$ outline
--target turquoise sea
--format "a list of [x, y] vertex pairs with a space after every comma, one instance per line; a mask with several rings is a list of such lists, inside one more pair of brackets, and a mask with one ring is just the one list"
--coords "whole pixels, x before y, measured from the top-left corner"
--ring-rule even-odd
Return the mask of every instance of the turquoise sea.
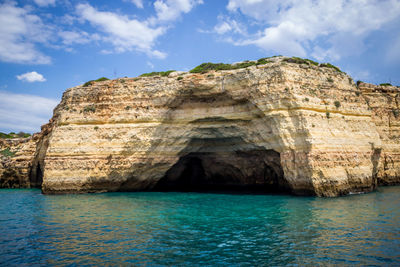
[[0, 266], [65, 265], [145, 265], [155, 266], [172, 265], [242, 266], [319, 265], [400, 265], [400, 187], [381, 187], [374, 193], [335, 198], [300, 197], [282, 195], [258, 195], [159, 192], [89, 194], [81, 195], [42, 195], [40, 190], [0, 190]]

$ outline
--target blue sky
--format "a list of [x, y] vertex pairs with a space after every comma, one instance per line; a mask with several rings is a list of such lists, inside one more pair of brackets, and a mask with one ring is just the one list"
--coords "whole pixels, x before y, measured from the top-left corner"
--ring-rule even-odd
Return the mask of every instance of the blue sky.
[[361, 80], [377, 84], [387, 82], [400, 86], [400, 0], [280, 0], [120, 0], [109, 1], [51, 0], [0, 1], [0, 132], [16, 131], [37, 132], [51, 117], [52, 111], [66, 89], [103, 76], [110, 78], [135, 77], [145, 72], [169, 70], [189, 70], [204, 62], [223, 62], [228, 63], [276, 55], [296, 56], [310, 58], [320, 62], [330, 62], [348, 73], [356, 80]]

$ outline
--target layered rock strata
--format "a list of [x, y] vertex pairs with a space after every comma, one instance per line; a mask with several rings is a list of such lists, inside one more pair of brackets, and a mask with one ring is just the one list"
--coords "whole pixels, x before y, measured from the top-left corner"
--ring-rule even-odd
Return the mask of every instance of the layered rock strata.
[[96, 82], [87, 87], [79, 86], [68, 89], [54, 112], [54, 116], [37, 145], [31, 169], [41, 170], [31, 174], [31, 180], [40, 180], [38, 176], [43, 175], [42, 189], [44, 193], [95, 192], [115, 191], [172, 190], [249, 189], [260, 191], [284, 191], [303, 195], [334, 196], [374, 190], [378, 184], [395, 184], [400, 182], [398, 111], [399, 91], [398, 87], [379, 87], [362, 83], [358, 88], [349, 76], [332, 68], [286, 62], [284, 57], [276, 57], [267, 64], [234, 70], [220, 71], [211, 71], [201, 74], [174, 72], [165, 77], [126, 78], [109, 81]]
[[48, 143], [48, 138], [53, 126], [54, 119], [51, 119], [49, 123], [42, 126], [41, 132], [33, 135], [27, 138], [3, 139], [0, 139], [0, 188], [32, 188], [37, 187], [41, 188], [43, 179], [44, 165], [44, 159], [46, 154]]
[[0, 188], [27, 188], [32, 187], [29, 178], [33, 160], [36, 148], [36, 143], [33, 136], [27, 138], [9, 139], [0, 139], [0, 151], [2, 152], [0, 156]]
[[366, 83], [362, 83], [358, 86], [368, 106], [372, 113], [372, 120], [376, 127], [382, 143], [382, 150], [379, 159], [379, 163], [376, 170], [377, 174], [378, 183], [384, 185], [394, 185], [400, 183], [400, 105], [400, 91], [398, 87], [392, 86], [378, 86]]

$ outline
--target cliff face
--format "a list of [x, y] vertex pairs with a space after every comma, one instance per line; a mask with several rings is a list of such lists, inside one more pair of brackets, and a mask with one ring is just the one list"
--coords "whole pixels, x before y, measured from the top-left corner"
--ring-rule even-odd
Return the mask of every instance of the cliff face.
[[275, 58], [268, 64], [233, 70], [197, 74], [174, 72], [165, 77], [127, 78], [109, 81], [97, 82], [88, 87], [77, 86], [66, 91], [46, 132], [38, 143], [31, 169], [43, 170], [31, 175], [31, 181], [43, 174], [42, 191], [48, 193], [158, 190], [246, 189], [266, 191], [287, 191], [297, 194], [333, 196], [374, 190], [378, 183], [393, 184], [400, 182], [400, 149], [398, 107], [399, 89], [395, 87], [379, 87], [362, 83], [358, 89], [350, 77], [332, 68], [286, 62], [281, 58]]
[[51, 119], [49, 123], [42, 126], [41, 132], [27, 138], [7, 139], [0, 139], [0, 149], [1, 153], [0, 158], [0, 188], [26, 188], [41, 187], [43, 179], [44, 165], [44, 160], [47, 150], [49, 135], [51, 132], [53, 125], [54, 119]]
[[36, 136], [32, 136], [27, 138], [22, 138], [7, 140], [0, 140], [0, 151], [2, 152], [0, 156], [0, 188], [27, 188], [31, 187], [31, 184], [29, 178], [33, 160], [36, 148], [36, 141], [35, 143]]
[[372, 120], [375, 124], [382, 143], [382, 151], [379, 159], [379, 163], [376, 170], [379, 184], [390, 185], [398, 184], [400, 181], [400, 102], [400, 92], [399, 88], [392, 86], [378, 86], [370, 84], [360, 83], [359, 87], [366, 102], [372, 112]]

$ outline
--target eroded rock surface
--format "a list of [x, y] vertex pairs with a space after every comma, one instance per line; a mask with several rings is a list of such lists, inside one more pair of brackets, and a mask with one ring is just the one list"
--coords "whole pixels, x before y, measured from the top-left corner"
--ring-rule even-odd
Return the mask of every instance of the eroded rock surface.
[[92, 192], [152, 190], [193, 190], [222, 189], [224, 185], [230, 189], [252, 189], [264, 191], [284, 191], [299, 194], [323, 196], [335, 196], [358, 192], [369, 192], [379, 184], [395, 184], [400, 182], [400, 151], [398, 103], [400, 90], [396, 87], [382, 87], [366, 84], [357, 87], [349, 76], [332, 68], [286, 62], [279, 56], [266, 65], [253, 66], [243, 69], [197, 74], [174, 72], [165, 77], [124, 78], [116, 80], [99, 82], [87, 87], [78, 86], [66, 90], [45, 135], [38, 142], [31, 169], [38, 170], [32, 177], [39, 181], [38, 175], [43, 175], [42, 189], [44, 193]]
[[382, 149], [379, 158], [379, 164], [377, 164], [376, 168], [378, 183], [384, 185], [394, 185], [400, 183], [400, 105], [400, 91], [398, 87], [390, 86], [378, 86], [365, 83], [361, 83], [359, 87], [366, 102], [372, 112], [372, 120], [376, 126], [378, 132], [382, 143]]
[[1, 153], [0, 158], [0, 188], [29, 188], [40, 187], [42, 186], [44, 167], [44, 160], [47, 150], [49, 134], [50, 134], [53, 126], [55, 116], [49, 123], [42, 126], [42, 131], [26, 138], [4, 139], [0, 139], [0, 149]]
[[0, 140], [0, 151], [2, 152], [0, 156], [0, 188], [31, 188], [30, 173], [36, 148], [36, 136], [32, 136], [27, 138], [9, 139], [3, 140], [5, 139]]

